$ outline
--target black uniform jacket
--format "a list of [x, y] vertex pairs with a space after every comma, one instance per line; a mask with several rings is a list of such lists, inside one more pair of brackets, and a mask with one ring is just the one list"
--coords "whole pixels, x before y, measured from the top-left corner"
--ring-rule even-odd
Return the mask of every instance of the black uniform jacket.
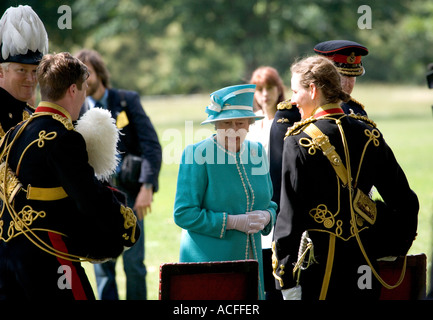
[[349, 114], [353, 114], [361, 116], [365, 116], [367, 117], [368, 115], [363, 104], [352, 98], [346, 102], [342, 102], [341, 105], [342, 110], [343, 108], [344, 113]]
[[[357, 269], [362, 265], [368, 265], [356, 239], [357, 233], [371, 262], [382, 256], [397, 256], [406, 254], [416, 235], [419, 203], [393, 153], [374, 123], [365, 117], [345, 115], [338, 105], [326, 105], [312, 117], [298, 123], [290, 129], [284, 141], [282, 168], [281, 208], [275, 225], [274, 242], [274, 269], [277, 287], [281, 289], [291, 288], [297, 284], [292, 271], [297, 260], [301, 236], [307, 230], [314, 246], [314, 256], [317, 262], [301, 273], [300, 279], [304, 298], [318, 299], [321, 289], [328, 258], [334, 257], [327, 298], [353, 298], [354, 291], [368, 294], [369, 290], [359, 290], [357, 281], [360, 276]], [[352, 216], [351, 203], [353, 194], [341, 182], [328, 159], [304, 130], [310, 123], [314, 123], [329, 139], [345, 166], [350, 168], [354, 190], [359, 187], [367, 196], [374, 185], [384, 202], [377, 202], [377, 217], [373, 226], [355, 213], [356, 229], [352, 225]], [[331, 238], [336, 241], [330, 256]], [[349, 160], [344, 150], [348, 150]]]
[[281, 181], [282, 157], [284, 138], [289, 127], [293, 126], [295, 122], [299, 121], [301, 118], [298, 108], [290, 103], [289, 99], [278, 104], [277, 111], [271, 126], [270, 133], [269, 152], [270, 174], [274, 192], [273, 195], [272, 200], [278, 204], [280, 199]]
[[[28, 246], [39, 246], [42, 250], [65, 257], [74, 259], [78, 258], [99, 259], [114, 258], [123, 252], [124, 248], [132, 246], [138, 239], [140, 231], [136, 224], [136, 219], [131, 209], [119, 202], [113, 190], [102, 184], [96, 179], [93, 168], [89, 165], [85, 142], [82, 136], [74, 129], [68, 112], [59, 106], [48, 102], [41, 102], [32, 117], [7, 133], [0, 149], [2, 153], [1, 187], [3, 196], [7, 200], [2, 203], [7, 206], [0, 216], [0, 245], [12, 246], [17, 239], [29, 238]], [[62, 243], [61, 247], [56, 247], [52, 240], [53, 235]], [[6, 176], [4, 170], [5, 163], [12, 171]], [[17, 181], [22, 184], [21, 188], [15, 188]]]
[[34, 112], [34, 108], [29, 105], [25, 102], [20, 101], [16, 99], [9, 93], [4, 89], [0, 87], [0, 137], [3, 137], [8, 130], [20, 122], [29, 118], [30, 115]]
[[[141, 174], [140, 172], [139, 182], [152, 184], [155, 192], [158, 190], [158, 178], [161, 166], [162, 158], [162, 150], [155, 130], [140, 101], [140, 97], [137, 92], [110, 88], [108, 94], [108, 108], [116, 122], [117, 126], [121, 131], [120, 140], [118, 144], [119, 153], [123, 156], [130, 154], [142, 157]], [[85, 112], [88, 108], [87, 104], [84, 104], [81, 113]]]
[[[270, 174], [274, 191], [272, 200], [278, 204], [280, 200], [281, 178], [282, 158], [284, 138], [288, 129], [301, 119], [300, 113], [296, 105], [292, 105], [289, 99], [278, 104], [277, 111], [270, 130], [269, 154], [270, 168]], [[364, 106], [352, 97], [349, 101], [341, 103], [341, 107], [346, 114], [353, 114], [355, 115], [368, 116]], [[278, 206], [277, 213], [280, 211]]]

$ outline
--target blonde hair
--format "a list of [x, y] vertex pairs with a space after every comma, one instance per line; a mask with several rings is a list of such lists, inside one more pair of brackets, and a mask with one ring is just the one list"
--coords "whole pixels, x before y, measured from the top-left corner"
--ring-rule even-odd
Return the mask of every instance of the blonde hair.
[[306, 88], [308, 88], [312, 82], [321, 90], [325, 103], [338, 103], [340, 100], [346, 102], [350, 99], [350, 95], [342, 90], [340, 75], [332, 62], [325, 58], [320, 56], [314, 56], [305, 58], [295, 63], [291, 67], [291, 73], [296, 73], [301, 75], [300, 84]]

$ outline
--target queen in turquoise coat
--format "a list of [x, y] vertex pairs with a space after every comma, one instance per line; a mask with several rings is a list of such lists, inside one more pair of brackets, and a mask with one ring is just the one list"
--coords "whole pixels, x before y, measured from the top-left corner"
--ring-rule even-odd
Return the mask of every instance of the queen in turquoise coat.
[[180, 262], [196, 262], [227, 261], [253, 259], [257, 260], [259, 265], [259, 298], [264, 300], [264, 293], [261, 236], [269, 234], [274, 226], [277, 205], [271, 201], [273, 191], [269, 173], [267, 156], [263, 146], [259, 143], [244, 140], [245, 135], [239, 127], [248, 128], [249, 124], [258, 117], [252, 112], [252, 104], [255, 85], [241, 85], [224, 88], [211, 94], [211, 103], [206, 110], [210, 117], [202, 123], [214, 123], [218, 133], [198, 143], [186, 147], [183, 153], [179, 169], [174, 209], [174, 222], [183, 229], [180, 247]]

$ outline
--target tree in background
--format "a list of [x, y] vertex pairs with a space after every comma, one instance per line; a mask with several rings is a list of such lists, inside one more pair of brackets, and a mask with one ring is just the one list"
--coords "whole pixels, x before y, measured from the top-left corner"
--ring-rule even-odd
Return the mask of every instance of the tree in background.
[[[252, 70], [261, 65], [271, 65], [278, 69], [288, 83], [288, 70], [294, 59], [301, 56], [314, 54], [312, 49], [316, 43], [332, 39], [348, 39], [362, 43], [369, 48], [370, 53], [363, 61], [368, 73], [360, 81], [400, 82], [419, 84], [425, 82], [426, 65], [433, 60], [428, 50], [433, 44], [433, 4], [422, 0], [310, 0], [252, 0], [248, 1], [214, 0], [67, 0], [60, 3], [56, 0], [32, 1], [23, 0], [22, 4], [31, 5], [45, 23], [49, 37], [51, 51], [75, 51], [83, 47], [94, 48], [103, 53], [113, 75], [113, 85], [138, 90], [142, 95], [157, 94], [174, 94], [204, 92], [227, 85], [244, 82], [249, 78]], [[60, 5], [68, 5], [72, 10], [72, 29], [59, 29], [57, 23], [61, 14], [57, 12]], [[372, 13], [372, 29], [359, 29], [358, 24], [361, 15], [357, 9], [363, 5], [369, 5]], [[17, 6], [16, 0], [1, 2], [0, 9], [3, 13], [9, 6]]]

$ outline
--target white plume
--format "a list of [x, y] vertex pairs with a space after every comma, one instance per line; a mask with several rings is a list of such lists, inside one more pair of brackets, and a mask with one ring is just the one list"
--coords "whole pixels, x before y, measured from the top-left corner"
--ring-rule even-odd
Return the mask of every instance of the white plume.
[[20, 54], [26, 54], [28, 50], [35, 52], [38, 50], [43, 54], [48, 53], [48, 37], [44, 25], [38, 16], [29, 5], [24, 6], [20, 5], [17, 7], [9, 7], [3, 15], [0, 21], [0, 43], [3, 44], [1, 52], [3, 59]]
[[77, 122], [75, 129], [84, 137], [89, 159], [89, 163], [94, 169], [97, 178], [102, 181], [107, 180], [114, 173], [119, 160], [117, 148], [117, 143], [119, 139], [119, 132], [116, 126], [115, 121], [111, 116], [111, 113], [107, 110], [100, 108], [92, 108], [83, 115]]

